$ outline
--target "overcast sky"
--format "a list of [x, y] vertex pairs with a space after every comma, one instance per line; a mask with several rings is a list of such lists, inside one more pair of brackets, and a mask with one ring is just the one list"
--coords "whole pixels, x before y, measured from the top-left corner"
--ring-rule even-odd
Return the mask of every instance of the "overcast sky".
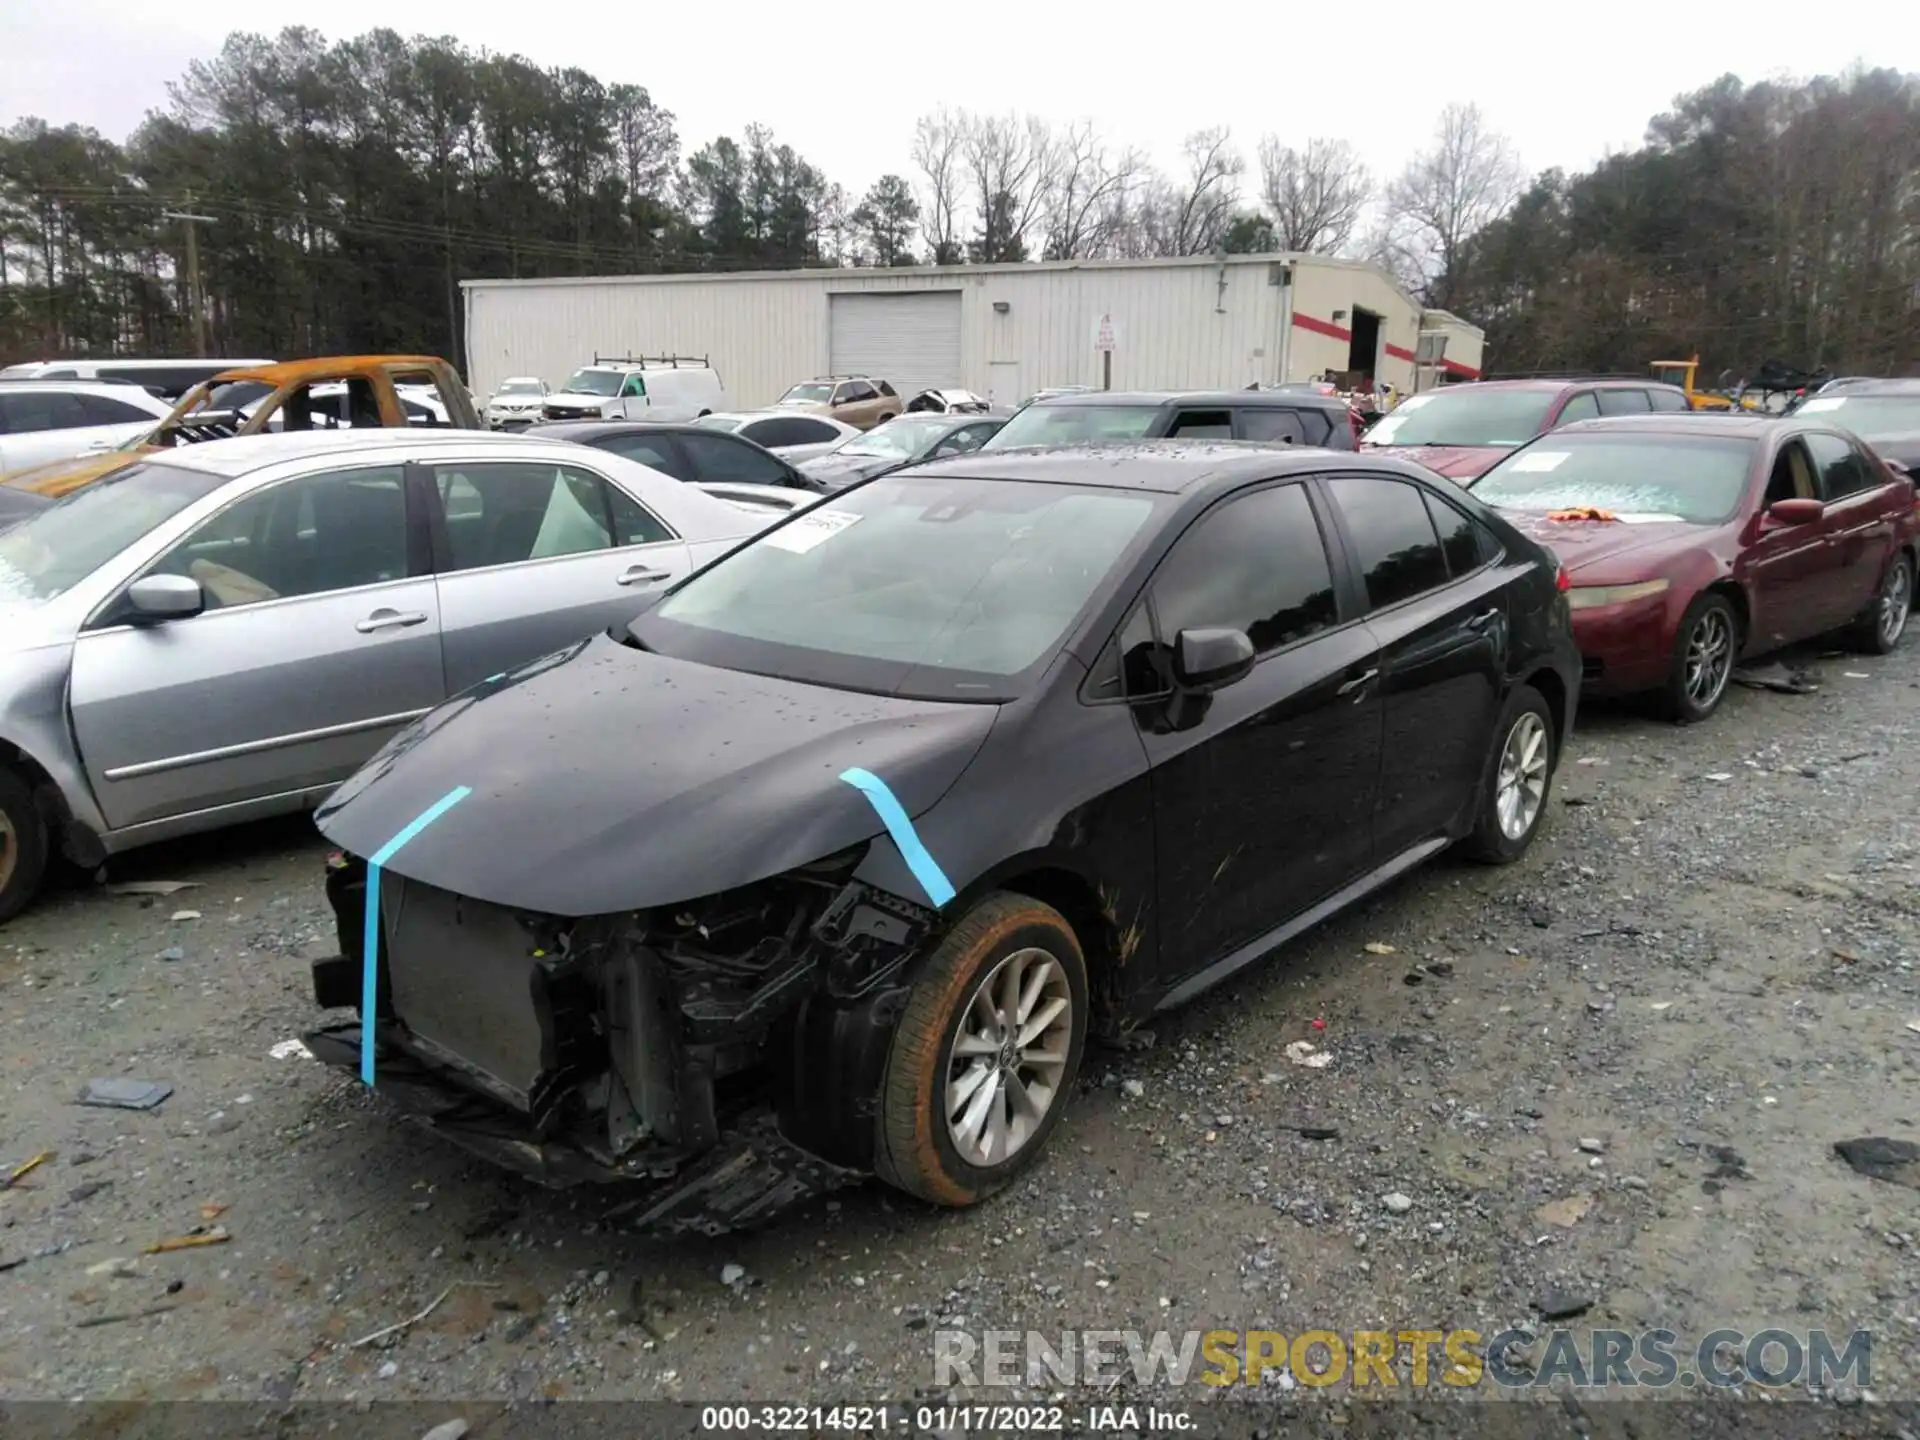
[[155, 0], [0, 0], [0, 116], [87, 124], [118, 140], [166, 100], [165, 86], [194, 59], [211, 56], [236, 23], [262, 33], [305, 22], [334, 39], [385, 24], [406, 31], [453, 34], [470, 47], [519, 53], [542, 65], [578, 65], [606, 80], [640, 83], [676, 117], [684, 151], [759, 120], [855, 195], [889, 169], [912, 176], [908, 145], [915, 116], [940, 103], [979, 111], [1032, 110], [1058, 122], [1091, 117], [1114, 140], [1146, 147], [1162, 165], [1174, 162], [1182, 134], [1211, 124], [1229, 124], [1251, 163], [1259, 135], [1346, 137], [1362, 149], [1378, 174], [1396, 170], [1423, 141], [1442, 105], [1473, 99], [1514, 139], [1528, 168], [1579, 168], [1641, 141], [1647, 120], [1675, 97], [1732, 70], [1746, 80], [1838, 72], [1856, 61], [1920, 71], [1920, 27], [1893, 24], [1897, 3], [1856, 23], [1818, 23], [1804, 4], [1634, 4], [1557, 11], [1536, 1], [1470, 0], [1452, 5], [1379, 3], [1151, 5], [805, 5], [654, 3], [575, 6], [512, 1], [334, 0], [324, 6], [160, 4]]

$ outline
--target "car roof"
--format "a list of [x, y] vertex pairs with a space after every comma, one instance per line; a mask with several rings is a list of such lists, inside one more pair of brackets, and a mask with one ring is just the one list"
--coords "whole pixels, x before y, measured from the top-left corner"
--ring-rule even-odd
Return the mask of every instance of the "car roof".
[[1791, 417], [1757, 414], [1724, 414], [1709, 412], [1671, 412], [1673, 413], [1592, 418], [1573, 422], [1551, 431], [1547, 438], [1576, 433], [1629, 433], [1667, 435], [1679, 437], [1707, 435], [1728, 438], [1758, 439], [1779, 428], [1812, 429], [1823, 427]]
[[684, 422], [622, 421], [560, 421], [540, 423], [531, 426], [526, 433], [538, 438], [584, 443], [599, 437], [626, 434], [663, 433], [711, 435], [717, 433], [713, 427]]
[[982, 451], [913, 466], [902, 478], [945, 477], [1037, 482], [1089, 487], [1124, 488], [1171, 494], [1232, 487], [1255, 480], [1343, 470], [1390, 474], [1431, 484], [1438, 478], [1423, 467], [1387, 456], [1271, 442], [1163, 439]]
[[1080, 391], [1042, 396], [1030, 402], [1033, 408], [1046, 407], [1050, 408], [1189, 404], [1273, 408], [1299, 408], [1303, 403], [1329, 409], [1344, 410], [1348, 407], [1336, 397], [1305, 391], [1262, 391], [1240, 389], [1234, 390], [1160, 391]]
[[514, 447], [532, 440], [552, 440], [560, 437], [532, 436], [471, 429], [392, 427], [356, 431], [349, 429], [266, 434], [209, 440], [155, 451], [141, 458], [234, 478], [286, 462], [318, 457], [346, 457], [362, 452], [464, 447], [469, 445]]
[[1809, 394], [1805, 399], [1815, 399], [1829, 396], [1830, 392], [1843, 391], [1850, 395], [1920, 395], [1920, 378], [1855, 377], [1825, 387], [1817, 394]]
[[0, 393], [30, 394], [51, 393], [83, 393], [125, 400], [131, 393], [157, 407], [156, 415], [169, 414], [173, 405], [152, 395], [142, 387], [121, 382], [93, 380], [48, 380], [22, 378], [11, 380], [0, 380]]
[[1644, 379], [1617, 375], [1568, 375], [1519, 377], [1450, 383], [1422, 394], [1444, 394], [1458, 392], [1473, 392], [1487, 389], [1556, 392], [1576, 387], [1589, 388], [1656, 388], [1683, 393], [1679, 387], [1651, 376]]
[[792, 408], [762, 407], [752, 409], [721, 411], [713, 412], [705, 418], [719, 420], [731, 420], [744, 422], [766, 418], [789, 420], [796, 419], [849, 429], [853, 429], [829, 415], [797, 413]]
[[443, 359], [428, 355], [380, 355], [330, 356], [256, 366], [240, 366], [209, 377], [214, 384], [252, 380], [276, 388], [287, 385], [307, 383], [316, 380], [349, 379], [392, 367], [415, 368], [436, 368], [448, 364]]

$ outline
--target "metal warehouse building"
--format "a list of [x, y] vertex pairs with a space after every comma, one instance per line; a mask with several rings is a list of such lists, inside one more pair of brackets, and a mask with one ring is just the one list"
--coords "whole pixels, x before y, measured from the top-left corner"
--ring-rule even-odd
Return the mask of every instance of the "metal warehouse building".
[[904, 398], [923, 388], [959, 385], [1008, 406], [1041, 387], [1103, 383], [1103, 343], [1111, 346], [1111, 386], [1116, 389], [1225, 388], [1317, 377], [1328, 371], [1377, 376], [1404, 393], [1450, 378], [1475, 378], [1481, 363], [1482, 332], [1447, 312], [1427, 311], [1373, 264], [1319, 256], [1265, 255], [1137, 261], [1080, 261], [886, 269], [820, 269], [736, 274], [466, 281], [467, 379], [483, 395], [508, 376], [537, 375], [556, 385], [596, 355], [709, 355], [736, 407], [767, 405], [798, 380], [826, 374], [864, 374], [889, 379]]

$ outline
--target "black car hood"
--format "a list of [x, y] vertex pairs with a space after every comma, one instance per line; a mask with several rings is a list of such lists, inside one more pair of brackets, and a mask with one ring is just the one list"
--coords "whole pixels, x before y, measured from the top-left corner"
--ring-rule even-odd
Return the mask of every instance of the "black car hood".
[[961, 775], [994, 724], [997, 706], [901, 700], [758, 676], [650, 654], [602, 635], [469, 691], [405, 730], [339, 789], [317, 815], [321, 833], [352, 854], [369, 858], [446, 795], [465, 785], [472, 792], [398, 850], [384, 867], [446, 890], [525, 910], [568, 916], [610, 913], [684, 901], [764, 879], [882, 834], [884, 827], [868, 798], [838, 777], [853, 766], [884, 780], [910, 817], [925, 813]]

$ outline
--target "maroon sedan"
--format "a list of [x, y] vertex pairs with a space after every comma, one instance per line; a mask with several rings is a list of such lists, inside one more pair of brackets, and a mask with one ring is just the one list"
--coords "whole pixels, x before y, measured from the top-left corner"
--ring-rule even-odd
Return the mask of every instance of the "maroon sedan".
[[1507, 457], [1472, 485], [1473, 494], [1556, 552], [1568, 572], [1574, 634], [1583, 658], [1584, 687], [1589, 694], [1659, 692], [1674, 719], [1698, 722], [1719, 707], [1738, 658], [1841, 629], [1867, 652], [1888, 653], [1900, 642], [1912, 607], [1919, 520], [1914, 483], [1845, 433], [1811, 418], [1693, 415], [1588, 421], [1560, 429]]
[[1363, 448], [1382, 448], [1460, 482], [1475, 478], [1519, 446], [1561, 426], [1590, 418], [1690, 411], [1685, 391], [1649, 380], [1536, 378], [1456, 384], [1406, 398], [1362, 436]]

